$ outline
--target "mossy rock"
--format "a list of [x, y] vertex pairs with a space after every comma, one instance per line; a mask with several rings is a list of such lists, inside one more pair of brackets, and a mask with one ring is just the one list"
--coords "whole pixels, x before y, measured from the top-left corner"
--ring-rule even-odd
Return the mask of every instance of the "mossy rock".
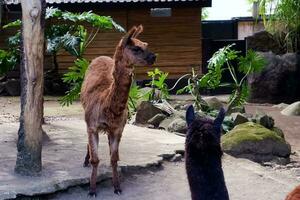
[[273, 127], [271, 130], [273, 131], [282, 138], [284, 139], [285, 138], [284, 133], [281, 129], [277, 127]]
[[268, 129], [261, 125], [252, 122], [249, 122], [238, 125], [222, 137], [222, 143], [223, 151], [231, 155], [238, 157], [245, 157], [258, 162], [263, 161], [269, 161], [277, 157], [283, 157], [288, 158], [291, 152], [291, 147], [277, 131], [277, 129], [273, 131]]

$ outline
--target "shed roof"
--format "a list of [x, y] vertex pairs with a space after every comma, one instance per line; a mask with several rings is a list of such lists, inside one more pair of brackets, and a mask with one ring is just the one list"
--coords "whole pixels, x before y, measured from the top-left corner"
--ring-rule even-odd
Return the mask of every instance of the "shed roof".
[[[47, 0], [45, 1], [49, 4], [58, 4], [77, 3], [114, 3], [118, 4], [135, 3], [179, 3], [179, 4], [186, 3], [199, 3], [202, 7], [206, 7], [211, 6], [211, 0]], [[4, 4], [11, 5], [15, 5], [20, 3], [22, 1], [20, 0], [4, 0]]]

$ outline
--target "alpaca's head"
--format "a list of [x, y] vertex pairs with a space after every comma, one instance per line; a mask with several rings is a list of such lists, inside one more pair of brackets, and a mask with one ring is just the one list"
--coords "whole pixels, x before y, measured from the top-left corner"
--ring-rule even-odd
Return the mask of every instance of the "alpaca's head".
[[221, 130], [221, 126], [225, 116], [225, 111], [222, 107], [219, 113], [215, 120], [210, 119], [206, 118], [196, 117], [193, 106], [189, 106], [186, 113], [186, 119], [188, 126], [188, 130], [186, 138], [186, 146], [191, 150], [200, 154], [215, 154], [222, 155], [220, 144]]
[[155, 54], [149, 51], [148, 48], [148, 44], [136, 38], [140, 35], [139, 34], [143, 32], [143, 27], [141, 24], [140, 26], [131, 28], [122, 39], [120, 42], [119, 47], [121, 48], [123, 56], [127, 62], [131, 65], [144, 65], [142, 66], [149, 65], [153, 65], [156, 59], [156, 58]]

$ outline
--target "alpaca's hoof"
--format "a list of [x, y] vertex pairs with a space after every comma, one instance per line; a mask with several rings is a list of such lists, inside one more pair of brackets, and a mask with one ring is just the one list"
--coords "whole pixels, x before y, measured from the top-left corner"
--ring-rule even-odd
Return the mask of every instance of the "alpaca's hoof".
[[115, 189], [114, 192], [115, 194], [120, 195], [121, 195], [122, 191], [121, 189]]
[[92, 198], [96, 198], [97, 197], [97, 193], [92, 191], [91, 190], [88, 194], [88, 196]]
[[85, 167], [90, 167], [90, 163], [88, 162], [89, 163], [84, 162], [83, 165], [83, 167], [87, 168]]

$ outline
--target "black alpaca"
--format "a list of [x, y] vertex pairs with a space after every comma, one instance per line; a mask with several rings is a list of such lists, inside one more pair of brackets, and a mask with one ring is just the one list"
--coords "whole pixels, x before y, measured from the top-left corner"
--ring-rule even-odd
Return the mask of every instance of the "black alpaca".
[[186, 170], [191, 193], [192, 200], [228, 200], [229, 197], [224, 178], [222, 167], [222, 150], [220, 145], [221, 129], [221, 125], [224, 119], [225, 114], [225, 110], [222, 108], [214, 121], [206, 118], [196, 118], [195, 115], [193, 106], [190, 106], [187, 110], [186, 115], [186, 119], [188, 126], [188, 130], [186, 138], [186, 149], [185, 154]]

